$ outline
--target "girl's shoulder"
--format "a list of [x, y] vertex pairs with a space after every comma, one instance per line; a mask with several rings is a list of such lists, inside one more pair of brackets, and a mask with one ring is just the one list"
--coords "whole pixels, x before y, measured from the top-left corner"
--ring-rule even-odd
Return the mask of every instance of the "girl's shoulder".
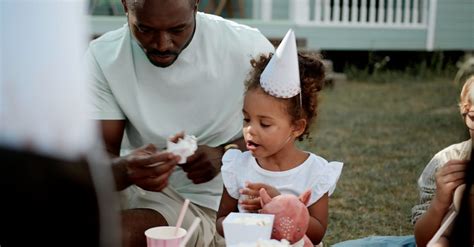
[[450, 160], [461, 160], [470, 159], [472, 147], [472, 142], [470, 139], [460, 143], [453, 144], [443, 149], [434, 155], [425, 167], [422, 172], [419, 178], [418, 183], [420, 187], [424, 186], [427, 184], [434, 184], [435, 173], [442, 167]]
[[472, 147], [472, 142], [470, 139], [460, 143], [453, 144], [443, 149], [434, 155], [433, 159], [439, 159], [445, 161], [447, 161], [453, 159], [468, 159], [470, 158], [470, 154]]
[[310, 201], [307, 205], [311, 205], [317, 201], [325, 194], [331, 195], [334, 191], [337, 183], [342, 173], [343, 163], [338, 161], [328, 161], [324, 158], [315, 154], [311, 153], [308, 159], [308, 163], [304, 170], [305, 177], [301, 179], [306, 185], [305, 189], [310, 188], [312, 193]]
[[319, 168], [324, 168], [331, 167], [336, 168], [339, 170], [341, 170], [343, 165], [343, 163], [339, 161], [329, 161], [322, 157], [316, 154], [308, 152], [309, 154], [308, 161], [307, 159], [308, 165], [312, 168], [310, 169]]

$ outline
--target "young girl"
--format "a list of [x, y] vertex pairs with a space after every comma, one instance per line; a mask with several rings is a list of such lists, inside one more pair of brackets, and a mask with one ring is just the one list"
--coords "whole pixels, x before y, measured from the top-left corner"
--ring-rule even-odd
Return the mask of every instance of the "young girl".
[[[321, 61], [306, 55], [296, 54], [296, 42], [292, 39], [287, 40], [288, 34], [274, 55], [262, 56], [251, 61], [253, 69], [246, 83], [246, 90], [243, 109], [244, 119], [243, 133], [248, 151], [242, 153], [236, 149], [227, 151], [223, 158], [222, 176], [224, 181], [224, 189], [217, 215], [217, 231], [223, 236], [222, 222], [230, 212], [256, 212], [260, 209], [259, 188], [265, 188], [270, 196], [274, 197], [280, 194], [293, 194], [298, 196], [310, 188], [312, 193], [308, 208], [311, 217], [306, 234], [314, 244], [318, 244], [324, 237], [328, 221], [328, 197], [333, 192], [342, 169], [342, 163], [338, 162], [329, 163], [323, 158], [314, 154], [301, 150], [295, 145], [295, 140], [302, 140], [309, 135], [310, 125], [316, 117], [318, 103], [317, 98], [322, 86], [324, 75], [324, 69]], [[293, 45], [295, 70], [291, 70], [291, 62], [286, 61], [286, 55], [292, 53], [280, 49], [284, 43]], [[283, 85], [277, 80], [286, 80], [287, 74], [296, 73], [294, 78], [298, 78], [297, 87]], [[278, 54], [280, 61], [271, 62]], [[277, 67], [283, 63], [284, 67]]]

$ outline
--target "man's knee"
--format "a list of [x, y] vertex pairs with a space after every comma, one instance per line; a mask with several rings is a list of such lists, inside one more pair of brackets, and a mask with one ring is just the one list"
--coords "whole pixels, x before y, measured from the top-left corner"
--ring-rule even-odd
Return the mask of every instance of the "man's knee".
[[152, 226], [166, 225], [164, 226], [168, 225], [168, 224], [163, 216], [158, 212], [152, 209], [142, 208], [138, 208], [136, 209], [131, 209], [123, 210], [122, 213], [122, 223], [127, 223], [131, 222], [135, 225], [136, 224], [145, 224], [150, 223], [155, 224]]
[[144, 232], [148, 229], [152, 227], [159, 226], [164, 226], [168, 225], [165, 219], [161, 214], [154, 210], [141, 208], [142, 209], [130, 209], [122, 211], [121, 215], [122, 221], [122, 243], [124, 247], [131, 246], [146, 246], [146, 238]]

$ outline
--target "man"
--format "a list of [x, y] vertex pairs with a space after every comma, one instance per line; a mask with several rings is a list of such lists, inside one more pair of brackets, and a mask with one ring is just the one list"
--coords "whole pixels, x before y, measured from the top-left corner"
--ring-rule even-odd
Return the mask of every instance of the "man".
[[[94, 85], [95, 119], [100, 119], [107, 150], [117, 157], [124, 148], [121, 144], [125, 132], [129, 146], [134, 150], [128, 155], [114, 160], [115, 175], [118, 189], [126, 189], [127, 196], [122, 217], [124, 246], [145, 246], [144, 230], [159, 225], [175, 225], [184, 198], [189, 198], [192, 202], [184, 218], [183, 227], [188, 228], [195, 217], [201, 217], [202, 223], [187, 245], [192, 246], [215, 246], [215, 216], [222, 191], [222, 180], [220, 175], [221, 157], [229, 143], [245, 149], [241, 132], [242, 121], [241, 112], [244, 87], [243, 83], [250, 69], [250, 59], [261, 53], [273, 52], [272, 44], [257, 30], [214, 16], [197, 12], [199, 0], [121, 0], [128, 18], [128, 24], [91, 42], [86, 58], [91, 68]], [[170, 153], [159, 151], [165, 148], [167, 139], [181, 131], [197, 137], [199, 148], [183, 165], [176, 166], [178, 158]]]

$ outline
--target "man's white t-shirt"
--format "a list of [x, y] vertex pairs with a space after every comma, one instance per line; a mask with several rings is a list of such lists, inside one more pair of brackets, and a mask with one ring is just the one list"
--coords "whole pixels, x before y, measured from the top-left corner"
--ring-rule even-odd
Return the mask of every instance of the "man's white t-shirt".
[[[250, 60], [263, 53], [267, 54], [274, 51], [272, 44], [257, 30], [219, 17], [198, 12], [196, 16], [196, 29], [193, 39], [172, 65], [166, 68], [157, 67], [150, 63], [143, 51], [132, 37], [127, 25], [106, 34], [90, 43], [86, 56], [93, 82], [94, 102], [94, 118], [102, 120], [126, 120], [126, 134], [130, 148], [134, 149], [149, 143], [155, 144], [158, 148], [166, 148], [166, 139], [181, 131], [196, 136], [199, 145], [218, 146], [241, 136], [242, 122], [241, 110], [243, 102], [244, 82], [251, 68]], [[222, 189], [222, 180], [220, 175], [205, 184], [193, 184], [181, 169], [177, 168], [170, 178], [169, 184], [181, 195], [202, 206], [217, 210]]]

